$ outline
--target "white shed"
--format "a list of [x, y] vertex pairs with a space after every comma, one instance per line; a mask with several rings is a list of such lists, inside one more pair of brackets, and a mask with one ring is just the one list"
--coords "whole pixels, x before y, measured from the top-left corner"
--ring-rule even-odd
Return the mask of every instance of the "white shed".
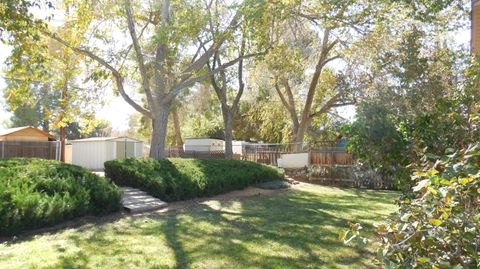
[[244, 155], [245, 151], [245, 147], [248, 145], [252, 144], [252, 143], [244, 141], [232, 141], [232, 148], [233, 154]]
[[139, 157], [143, 156], [143, 142], [129, 137], [94, 137], [85, 139], [72, 140], [72, 163], [92, 170], [103, 170], [105, 161], [121, 158], [132, 157]]
[[210, 152], [213, 151], [223, 151], [225, 148], [225, 143], [224, 141], [219, 139], [203, 138], [186, 138], [184, 144], [184, 151]]

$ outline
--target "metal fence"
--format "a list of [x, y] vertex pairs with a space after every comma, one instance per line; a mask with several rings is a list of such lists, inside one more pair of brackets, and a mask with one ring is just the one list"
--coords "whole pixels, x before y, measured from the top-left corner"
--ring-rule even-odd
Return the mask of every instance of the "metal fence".
[[59, 141], [44, 142], [38, 141], [39, 142], [27, 141], [0, 141], [0, 158], [21, 157], [33, 157], [46, 159], [59, 160], [60, 158], [60, 150], [61, 150]]

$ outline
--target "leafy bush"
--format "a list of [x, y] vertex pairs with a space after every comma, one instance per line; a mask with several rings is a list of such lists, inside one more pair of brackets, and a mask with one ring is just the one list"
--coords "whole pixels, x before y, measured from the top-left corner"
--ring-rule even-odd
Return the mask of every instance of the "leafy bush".
[[50, 225], [87, 214], [103, 214], [121, 209], [121, 190], [109, 181], [94, 174], [83, 168], [51, 160], [20, 158], [0, 159], [0, 234], [14, 234], [22, 230]]
[[[401, 198], [399, 211], [387, 224], [376, 227], [383, 245], [379, 251], [380, 257], [387, 268], [480, 268], [480, 144], [470, 146], [464, 150], [451, 153], [432, 164], [424, 158], [424, 168], [413, 173], [412, 179], [416, 183], [413, 188], [414, 198]], [[359, 233], [359, 224], [354, 224], [349, 232], [340, 234], [346, 242], [364, 242]]]
[[[409, 176], [425, 153], [441, 156], [445, 154], [447, 148], [462, 148], [471, 143], [477, 142], [480, 136], [480, 129], [472, 126], [469, 115], [479, 112], [480, 96], [480, 58], [472, 61], [466, 70], [455, 64], [459, 56], [445, 48], [431, 51], [424, 55], [423, 48], [423, 33], [413, 28], [393, 51], [378, 53], [378, 66], [371, 70], [379, 73], [371, 76], [379, 79], [378, 83], [372, 83], [373, 89], [357, 104], [357, 116], [354, 122], [343, 127], [343, 132], [347, 139], [347, 149], [362, 163], [380, 173], [394, 179], [399, 189], [406, 190], [411, 188]], [[390, 79], [383, 79], [386, 75]]]
[[110, 178], [117, 184], [139, 188], [154, 196], [166, 201], [171, 201], [182, 200], [205, 196], [209, 196], [233, 190], [241, 189], [253, 184], [268, 181], [282, 179], [284, 174], [277, 168], [246, 161], [228, 160], [200, 159], [184, 159], [174, 158], [161, 160], [157, 160], [146, 158], [140, 159], [130, 158], [114, 160], [105, 162], [105, 168], [106, 176]]

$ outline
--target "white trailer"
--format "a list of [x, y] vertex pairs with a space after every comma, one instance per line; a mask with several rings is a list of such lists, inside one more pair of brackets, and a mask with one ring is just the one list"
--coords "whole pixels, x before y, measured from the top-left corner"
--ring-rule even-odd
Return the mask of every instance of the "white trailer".
[[203, 138], [186, 138], [184, 144], [184, 151], [186, 152], [191, 151], [202, 152], [223, 151], [224, 151], [225, 147], [225, 141], [219, 139]]

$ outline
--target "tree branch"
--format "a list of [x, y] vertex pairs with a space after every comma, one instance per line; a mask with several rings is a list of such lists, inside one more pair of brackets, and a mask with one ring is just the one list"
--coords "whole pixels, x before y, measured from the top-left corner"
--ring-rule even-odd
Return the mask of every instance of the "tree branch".
[[[185, 68], [183, 72], [180, 80], [180, 84], [184, 83], [184, 81], [189, 79], [195, 72], [201, 69], [205, 65], [215, 52], [217, 50], [218, 50], [225, 40], [226, 38], [226, 32], [235, 30], [239, 24], [238, 22], [241, 15], [238, 11], [234, 16], [230, 22], [223, 35], [218, 40], [214, 40], [212, 45], [206, 50], [204, 52], [199, 58], [192, 63], [186, 68]], [[203, 48], [205, 44], [201, 44]]]
[[231, 66], [232, 66], [241, 60], [263, 55], [265, 55], [266, 51], [263, 52], [247, 54], [242, 57], [237, 58], [220, 66], [215, 68], [215, 70], [210, 71], [210, 70], [203, 74], [186, 80], [176, 85], [171, 91], [172, 95], [174, 95], [178, 94], [181, 90], [181, 89], [192, 86], [196, 83], [201, 81], [209, 77], [212, 73], [215, 74]]
[[337, 101], [344, 93], [344, 91], [342, 91], [333, 96], [322, 106], [320, 110], [313, 113], [309, 115], [309, 117], [310, 119], [314, 117], [325, 113], [329, 110], [335, 105]]
[[242, 58], [239, 62], [238, 69], [238, 76], [239, 88], [236, 96], [232, 104], [232, 110], [233, 114], [234, 114], [237, 108], [244, 90], [245, 85], [243, 79], [243, 58], [245, 50], [245, 39], [242, 35], [242, 41], [239, 54], [239, 58]]
[[135, 29], [135, 25], [132, 13], [130, 0], [124, 0], [125, 8], [129, 32], [132, 40], [134, 50], [135, 50], [137, 60], [142, 81], [142, 86], [145, 92], [147, 99], [148, 105], [155, 111], [155, 103], [153, 100], [152, 93], [150, 87], [148, 76], [142, 51]]
[[124, 78], [117, 69], [115, 69], [112, 65], [89, 50], [73, 46], [72, 46], [67, 42], [55, 34], [44, 31], [43, 34], [55, 40], [66, 47], [67, 47], [78, 53], [86, 56], [97, 62], [109, 70], [110, 70], [113, 76], [120, 94], [124, 100], [140, 113], [150, 118], [153, 117], [150, 111], [137, 104], [134, 100], [130, 98], [128, 94], [126, 93], [124, 88], [123, 83]]
[[290, 110], [290, 107], [288, 103], [285, 98], [284, 94], [282, 93], [280, 88], [277, 81], [276, 83], [275, 81], [274, 86], [274, 87], [281, 100], [282, 104], [289, 110]]

